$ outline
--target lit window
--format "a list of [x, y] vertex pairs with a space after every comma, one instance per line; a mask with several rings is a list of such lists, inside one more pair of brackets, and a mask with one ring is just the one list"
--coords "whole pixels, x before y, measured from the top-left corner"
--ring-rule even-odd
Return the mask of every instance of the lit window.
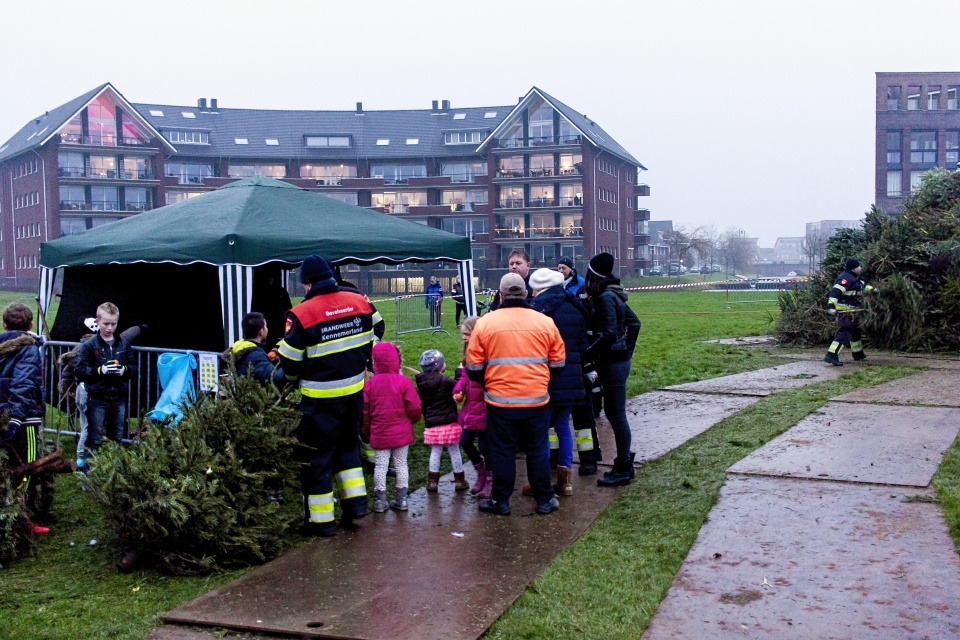
[[182, 113], [182, 117], [191, 119], [195, 119], [196, 117], [195, 113], [184, 111], [180, 113]]
[[269, 146], [278, 146], [280, 141], [276, 138], [266, 138], [265, 140], [265, 144]]
[[409, 145], [418, 145], [419, 143], [419, 139], [417, 138], [407, 138], [406, 140], [406, 144]]
[[238, 137], [236, 138], [235, 139], [235, 144], [240, 145], [244, 145], [248, 144], [248, 139], [246, 138], [242, 138]]
[[158, 117], [163, 117], [165, 113], [161, 110], [154, 109], [150, 109], [149, 112], [151, 116]]
[[486, 132], [474, 131], [462, 131], [458, 132], [450, 132], [444, 134], [444, 145], [465, 144], [478, 144], [484, 140], [486, 136]]
[[456, 120], [461, 120], [465, 119], [466, 115], [465, 113], [456, 113], [458, 114], [454, 114], [453, 119]]
[[385, 146], [389, 145], [390, 141], [389, 139], [377, 139], [376, 144], [378, 146]]
[[490, 112], [485, 112], [484, 117], [484, 118], [489, 119], [498, 117], [497, 116], [497, 112], [495, 111], [488, 111]]

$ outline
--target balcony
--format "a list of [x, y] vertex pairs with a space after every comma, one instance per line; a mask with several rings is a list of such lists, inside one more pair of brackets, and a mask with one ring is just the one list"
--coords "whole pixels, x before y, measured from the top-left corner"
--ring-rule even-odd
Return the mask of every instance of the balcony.
[[582, 138], [578, 135], [573, 136], [564, 136], [560, 137], [556, 136], [538, 137], [520, 138], [500, 140], [497, 141], [497, 148], [506, 149], [540, 147], [547, 146], [582, 145]]
[[650, 213], [649, 209], [636, 209], [634, 212], [634, 220], [639, 222], [640, 221], [650, 221]]
[[324, 177], [316, 178], [315, 183], [316, 187], [331, 186], [341, 186], [343, 180], [342, 176], [330, 176], [328, 177]]
[[568, 225], [563, 227], [513, 228], [499, 228], [495, 229], [497, 240], [528, 239], [571, 238], [578, 238], [583, 236], [583, 227]]
[[150, 141], [145, 141], [138, 138], [130, 137], [119, 137], [114, 134], [100, 134], [96, 133], [92, 134], [84, 135], [73, 133], [60, 133], [60, 140], [62, 144], [70, 144], [88, 146], [111, 147], [123, 146], [128, 147], [147, 147]]
[[638, 246], [649, 245], [650, 241], [650, 234], [635, 234], [635, 241]]
[[634, 196], [650, 196], [650, 189], [649, 185], [645, 184], [635, 184], [634, 187]]
[[531, 198], [528, 202], [521, 199], [508, 199], [499, 201], [495, 208], [500, 209], [538, 208], [557, 207], [578, 207], [582, 206], [582, 197], [562, 197], [560, 198]]
[[108, 180], [157, 180], [155, 173], [152, 169], [122, 170], [97, 168], [88, 165], [85, 167], [62, 167], [58, 168], [58, 176], [64, 178], [86, 178]]
[[560, 171], [558, 172], [551, 168], [523, 170], [514, 170], [504, 169], [496, 171], [496, 177], [504, 179], [529, 178], [562, 177], [577, 177], [582, 175], [582, 167], [579, 163], [572, 167], [561, 167]]
[[116, 201], [106, 201], [90, 202], [71, 200], [63, 200], [59, 202], [61, 211], [116, 211], [137, 210], [131, 209], [121, 208], [121, 204]]

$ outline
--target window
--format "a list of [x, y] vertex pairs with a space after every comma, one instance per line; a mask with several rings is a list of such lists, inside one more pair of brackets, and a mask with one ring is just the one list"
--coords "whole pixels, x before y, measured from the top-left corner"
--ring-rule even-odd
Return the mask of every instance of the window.
[[474, 177], [487, 175], [487, 162], [454, 162], [452, 163], [441, 163], [441, 175], [450, 177], [451, 182], [460, 183], [465, 183], [474, 182]]
[[154, 109], [150, 109], [149, 112], [151, 116], [158, 117], [162, 117], [164, 116], [164, 112], [162, 110]]
[[560, 154], [560, 175], [578, 175], [582, 174], [582, 157], [580, 153], [574, 154]]
[[427, 200], [425, 191], [403, 191], [399, 192], [371, 192], [371, 206], [377, 208], [385, 208], [388, 213], [407, 213], [410, 206], [422, 206], [426, 205]]
[[937, 158], [937, 131], [910, 131], [910, 147], [911, 151], [910, 158], [911, 164], [932, 165], [936, 164]]
[[528, 206], [535, 207], [542, 207], [555, 206], [554, 195], [554, 185], [535, 185], [530, 187], [530, 196]]
[[406, 144], [409, 145], [418, 145], [419, 143], [419, 139], [417, 138], [407, 138], [406, 140]]
[[919, 110], [920, 106], [921, 86], [908, 86], [907, 99], [907, 110]]
[[373, 178], [382, 178], [386, 184], [404, 184], [408, 183], [410, 178], [419, 177], [426, 177], [426, 169], [425, 164], [372, 164], [370, 170], [370, 176]]
[[324, 193], [323, 195], [347, 204], [354, 205], [354, 206], [358, 205], [358, 197], [356, 192], [331, 192], [329, 193]]
[[87, 218], [65, 217], [61, 217], [60, 223], [62, 236], [73, 235], [87, 230]]
[[169, 205], [184, 201], [197, 196], [203, 195], [203, 191], [168, 191], [166, 193], [166, 204]]
[[113, 179], [118, 178], [116, 157], [112, 156], [98, 156], [90, 155], [88, 162], [89, 169], [87, 175], [91, 177]]
[[147, 158], [139, 157], [125, 157], [123, 160], [123, 168], [121, 177], [125, 179], [152, 179], [153, 176], [150, 170]]
[[442, 230], [469, 238], [473, 242], [476, 238], [477, 234], [482, 234], [489, 233], [488, 222], [486, 218], [464, 218], [446, 217], [441, 219], [441, 226]]
[[466, 113], [455, 113], [453, 117], [454, 120], [461, 120], [465, 119], [466, 115]]
[[583, 235], [582, 214], [578, 213], [572, 214], [560, 214], [560, 232], [563, 237], [579, 237]]
[[507, 156], [505, 157], [501, 157], [499, 166], [498, 175], [500, 177], [522, 177], [524, 174], [524, 160], [523, 156]]
[[376, 145], [379, 146], [387, 146], [391, 143], [389, 139], [377, 139], [376, 141]]
[[470, 144], [478, 144], [484, 140], [486, 136], [486, 133], [481, 131], [459, 131], [457, 132], [450, 132], [444, 133], [444, 144], [447, 145]]
[[268, 146], [278, 146], [280, 141], [276, 138], [266, 138], [264, 143]]
[[497, 237], [502, 238], [518, 238], [525, 237], [526, 232], [525, 225], [525, 217], [522, 215], [508, 215], [506, 216], [498, 216], [497, 221]]
[[947, 88], [947, 99], [946, 108], [949, 110], [955, 110], [960, 109], [960, 103], [958, 103], [958, 89], [960, 89], [957, 85], [949, 85]]
[[84, 166], [85, 166], [83, 154], [77, 153], [61, 152], [58, 156], [58, 175], [64, 177], [79, 177], [84, 175]]
[[117, 128], [116, 107], [107, 99], [106, 95], [101, 95], [89, 104], [87, 108], [88, 134], [85, 140], [88, 144], [104, 146], [116, 146]]
[[118, 191], [116, 187], [102, 187], [94, 186], [90, 188], [91, 192], [91, 209], [95, 211], [116, 211], [120, 209], [118, 198]]
[[524, 191], [523, 187], [509, 187], [505, 186], [500, 188], [500, 194], [499, 207], [504, 208], [520, 208], [524, 206]]
[[485, 112], [484, 117], [485, 119], [489, 119], [496, 118], [497, 116], [497, 112], [495, 111], [487, 111], [489, 112]]
[[923, 178], [927, 171], [911, 171], [910, 176], [910, 192], [914, 193], [920, 188]]
[[357, 177], [357, 168], [355, 164], [311, 164], [301, 165], [300, 170], [300, 178], [316, 179], [318, 186], [340, 185], [344, 177]]
[[951, 170], [957, 167], [960, 162], [960, 131], [956, 130], [949, 130], [945, 132], [945, 162], [946, 168]]
[[61, 185], [59, 188], [60, 210], [81, 210], [86, 208], [85, 197], [85, 190], [83, 186], [69, 185]]
[[559, 124], [559, 144], [579, 144], [581, 140], [579, 134], [573, 125], [567, 120], [561, 117]]
[[932, 85], [927, 87], [927, 110], [939, 110], [940, 108], [941, 85]]
[[547, 214], [533, 214], [529, 216], [528, 237], [550, 237], [554, 235], [555, 227], [555, 216], [552, 212]]
[[165, 175], [169, 177], [179, 177], [179, 184], [203, 184], [204, 177], [212, 177], [215, 175], [212, 164], [204, 163], [176, 162], [167, 162], [165, 165]]
[[531, 259], [534, 263], [543, 264], [555, 265], [558, 259], [556, 255], [556, 246], [552, 243], [547, 244], [531, 246]]
[[554, 135], [554, 112], [551, 106], [545, 102], [540, 102], [539, 104], [530, 108], [528, 119], [529, 140], [531, 145], [552, 144]]
[[185, 144], [209, 144], [209, 135], [207, 132], [195, 131], [173, 130], [162, 132], [165, 138], [172, 143]]
[[539, 154], [535, 155], [531, 155], [529, 159], [530, 167], [530, 175], [534, 177], [552, 176], [554, 167], [554, 156], [551, 154]]
[[610, 161], [603, 159], [597, 161], [597, 169], [602, 172], [607, 173], [611, 175], [618, 176], [619, 174], [618, 168], [616, 164]]
[[334, 136], [305, 136], [305, 146], [310, 147], [338, 147], [342, 148], [351, 146], [351, 136]]
[[194, 119], [196, 118], [196, 116], [193, 112], [182, 111], [181, 114], [183, 118]]
[[488, 205], [488, 194], [486, 190], [478, 189], [470, 190], [445, 190], [441, 192], [441, 204], [450, 206], [452, 212], [470, 212], [475, 211], [475, 205]]
[[902, 160], [901, 155], [902, 142], [901, 139], [901, 131], [897, 130], [887, 130], [887, 165], [900, 165]]
[[228, 177], [235, 178], [244, 178], [256, 176], [261, 176], [275, 178], [286, 178], [286, 166], [281, 164], [232, 164], [228, 166]]
[[151, 195], [149, 190], [145, 188], [138, 188], [128, 187], [124, 189], [124, 210], [131, 211], [146, 211], [151, 209]]
[[887, 171], [887, 178], [886, 195], [889, 197], [902, 197], [902, 172], [898, 170], [896, 171]]
[[574, 184], [560, 185], [560, 200], [558, 204], [565, 207], [576, 206], [582, 206], [582, 185], [578, 183]]
[[601, 187], [598, 191], [598, 197], [600, 201], [612, 203], [617, 205], [618, 199], [618, 195], [616, 191], [605, 189]]
[[247, 145], [248, 143], [248, 138], [242, 137], [235, 137], [235, 144], [240, 145]]

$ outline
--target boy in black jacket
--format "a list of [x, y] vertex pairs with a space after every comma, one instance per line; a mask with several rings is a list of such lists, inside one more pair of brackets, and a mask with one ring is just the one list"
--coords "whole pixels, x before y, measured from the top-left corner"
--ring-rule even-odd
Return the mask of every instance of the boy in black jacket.
[[127, 344], [120, 335], [115, 335], [119, 317], [119, 310], [113, 303], [105, 302], [97, 308], [98, 334], [80, 345], [77, 369], [77, 375], [80, 381], [85, 382], [88, 394], [87, 411], [89, 433], [86, 450], [96, 453], [105, 435], [117, 443], [121, 442], [124, 432], [129, 380], [136, 377], [136, 364]]

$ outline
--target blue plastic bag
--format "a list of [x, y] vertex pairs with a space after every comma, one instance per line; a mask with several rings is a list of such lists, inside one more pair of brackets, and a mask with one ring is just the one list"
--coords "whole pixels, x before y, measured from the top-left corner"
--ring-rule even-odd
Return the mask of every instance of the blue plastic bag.
[[154, 409], [145, 416], [156, 421], [162, 421], [169, 417], [173, 416], [173, 424], [178, 424], [183, 415], [181, 405], [186, 401], [194, 398], [194, 382], [192, 372], [198, 366], [197, 361], [193, 354], [189, 351], [185, 353], [163, 353], [158, 357], [157, 365], [159, 381], [163, 390]]

